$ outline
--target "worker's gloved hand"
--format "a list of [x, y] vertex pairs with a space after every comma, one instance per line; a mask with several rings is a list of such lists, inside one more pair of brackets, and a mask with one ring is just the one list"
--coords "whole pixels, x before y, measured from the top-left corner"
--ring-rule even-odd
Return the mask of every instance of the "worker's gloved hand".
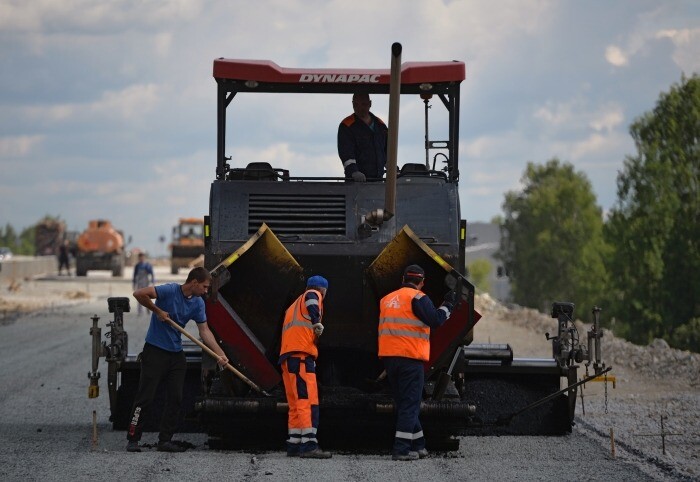
[[358, 171], [354, 172], [351, 174], [353, 181], [358, 182], [364, 182], [366, 181], [366, 177], [362, 172]]
[[444, 297], [444, 301], [443, 305], [445, 305], [451, 311], [455, 308], [457, 304], [458, 298], [456, 291], [452, 290], [446, 293]]
[[320, 337], [322, 334], [324, 330], [324, 326], [320, 323], [316, 323], [312, 325], [315, 334]]

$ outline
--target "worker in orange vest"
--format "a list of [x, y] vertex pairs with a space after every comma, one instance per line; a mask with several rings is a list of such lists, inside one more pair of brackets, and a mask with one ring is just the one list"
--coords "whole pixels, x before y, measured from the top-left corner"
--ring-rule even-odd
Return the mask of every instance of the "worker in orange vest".
[[425, 440], [419, 418], [420, 407], [424, 385], [424, 362], [429, 360], [430, 352], [430, 329], [439, 327], [448, 319], [458, 297], [454, 291], [448, 292], [442, 305], [436, 309], [432, 301], [421, 290], [425, 282], [425, 272], [419, 265], [410, 265], [404, 270], [402, 287], [382, 298], [380, 302], [380, 315], [378, 331], [378, 354], [383, 360], [395, 403], [396, 429], [391, 459], [405, 461], [428, 457], [428, 452], [425, 447]]
[[322, 322], [323, 312], [323, 303], [328, 287], [328, 282], [324, 277], [316, 275], [307, 279], [307, 288], [286, 311], [282, 332], [282, 338], [279, 362], [282, 368], [282, 376], [289, 409], [288, 414], [288, 427], [287, 456], [294, 457], [324, 459], [333, 457], [331, 453], [321, 450], [316, 437], [319, 420], [319, 407], [315, 360], [318, 355], [317, 343], [324, 330]]

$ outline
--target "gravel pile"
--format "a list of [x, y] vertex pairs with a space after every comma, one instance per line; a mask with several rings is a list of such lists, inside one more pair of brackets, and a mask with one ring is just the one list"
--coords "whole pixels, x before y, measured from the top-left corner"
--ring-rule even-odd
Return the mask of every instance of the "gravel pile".
[[[656, 339], [647, 346], [640, 346], [616, 337], [608, 330], [604, 330], [602, 350], [605, 364], [613, 367], [611, 374], [617, 377], [616, 388], [602, 383], [587, 383], [583, 389], [584, 401], [577, 401], [577, 424], [575, 430], [598, 440], [610, 448], [610, 430], [613, 430], [616, 447], [616, 456], [634, 462], [652, 477], [667, 480], [700, 480], [700, 354], [670, 348], [664, 340]], [[484, 317], [501, 319], [516, 326], [525, 327], [532, 331], [534, 337], [541, 337], [542, 333], [553, 330], [552, 317], [535, 310], [516, 306], [504, 306], [486, 295], [477, 295], [475, 302], [476, 308]], [[591, 325], [577, 321], [577, 326], [582, 340]], [[669, 434], [662, 441], [662, 416], [664, 433]]]
[[[608, 365], [629, 368], [646, 377], [657, 380], [671, 379], [687, 384], [691, 387], [700, 387], [700, 354], [671, 348], [664, 339], [656, 339], [647, 346], [640, 346], [623, 339], [614, 336], [610, 330], [603, 329], [603, 358]], [[550, 316], [533, 309], [516, 306], [507, 307], [494, 300], [488, 294], [476, 295], [475, 304], [477, 310], [481, 312], [483, 316], [498, 317], [518, 326], [527, 327], [539, 333], [552, 332], [554, 328], [553, 320]], [[576, 324], [583, 342], [591, 325], [577, 320]]]

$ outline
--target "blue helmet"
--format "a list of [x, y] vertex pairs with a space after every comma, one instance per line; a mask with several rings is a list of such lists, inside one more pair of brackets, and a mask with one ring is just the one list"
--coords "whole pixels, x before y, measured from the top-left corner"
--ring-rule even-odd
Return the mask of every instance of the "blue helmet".
[[328, 287], [328, 281], [323, 277], [318, 275], [314, 275], [314, 276], [309, 277], [307, 281], [307, 288], [312, 287], [318, 287], [327, 289]]

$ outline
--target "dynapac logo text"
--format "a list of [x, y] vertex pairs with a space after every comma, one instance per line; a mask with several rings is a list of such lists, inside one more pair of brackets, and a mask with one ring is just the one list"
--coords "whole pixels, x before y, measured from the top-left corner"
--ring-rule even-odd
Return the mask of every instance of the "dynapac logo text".
[[378, 74], [365, 74], [363, 75], [357, 74], [303, 74], [300, 77], [299, 82], [330, 83], [378, 83], [380, 75]]

